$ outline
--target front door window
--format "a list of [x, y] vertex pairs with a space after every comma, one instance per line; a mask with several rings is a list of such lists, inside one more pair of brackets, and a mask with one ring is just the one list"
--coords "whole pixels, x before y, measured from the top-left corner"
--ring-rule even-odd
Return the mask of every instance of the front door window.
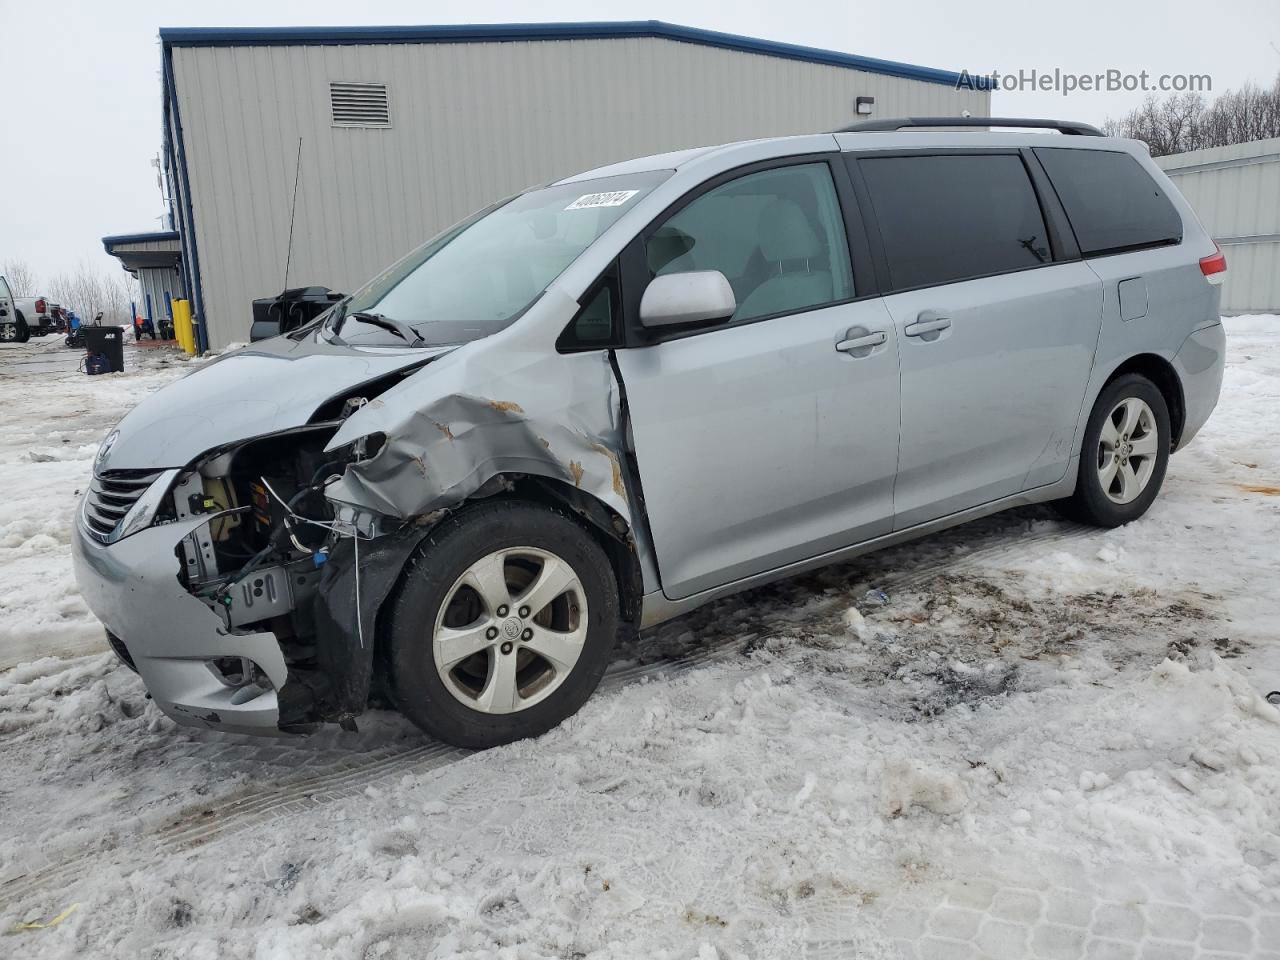
[[650, 275], [700, 270], [717, 270], [725, 275], [733, 289], [738, 306], [729, 323], [804, 310], [852, 299], [854, 288], [842, 216], [830, 172], [825, 162], [779, 167], [743, 176], [703, 193], [671, 217], [649, 237], [646, 252]]

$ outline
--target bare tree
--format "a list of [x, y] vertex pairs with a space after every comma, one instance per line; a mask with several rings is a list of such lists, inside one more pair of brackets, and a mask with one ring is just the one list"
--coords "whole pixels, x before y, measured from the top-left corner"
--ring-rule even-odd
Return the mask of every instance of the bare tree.
[[112, 274], [108, 282], [108, 299], [111, 304], [109, 311], [110, 314], [121, 318], [119, 322], [133, 323], [133, 305], [137, 299], [135, 278], [127, 271], [121, 270]]
[[132, 324], [130, 305], [133, 298], [133, 279], [121, 270], [102, 272], [82, 261], [74, 272], [54, 275], [47, 284], [47, 292], [56, 302], [75, 311], [85, 318], [91, 318], [102, 310], [104, 322], [111, 324]]
[[1163, 99], [1150, 96], [1137, 108], [1117, 120], [1108, 119], [1103, 128], [1108, 135], [1126, 137], [1145, 141], [1154, 156], [1159, 156], [1280, 136], [1280, 75], [1267, 90], [1248, 83], [1238, 90], [1228, 90], [1207, 104], [1199, 94], [1174, 94]]
[[25, 261], [19, 260], [10, 260], [0, 265], [0, 275], [5, 276], [13, 294], [17, 296], [39, 296], [35, 273]]

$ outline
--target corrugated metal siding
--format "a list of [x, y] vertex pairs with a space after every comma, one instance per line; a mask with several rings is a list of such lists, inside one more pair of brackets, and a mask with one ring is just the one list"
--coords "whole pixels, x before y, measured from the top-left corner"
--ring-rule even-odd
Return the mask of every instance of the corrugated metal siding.
[[112, 251], [115, 255], [132, 253], [159, 252], [177, 253], [179, 249], [179, 241], [175, 239], [167, 239], [113, 244]]
[[142, 268], [137, 271], [141, 292], [141, 299], [137, 306], [139, 315], [147, 317], [147, 295], [151, 295], [151, 320], [156, 321], [171, 315], [169, 299], [181, 298], [183, 294], [180, 278], [177, 270], [169, 268]]
[[1228, 261], [1228, 274], [1223, 290], [1222, 311], [1228, 313], [1280, 312], [1280, 138], [1161, 157], [1156, 160], [1195, 209], [1206, 229], [1222, 246]]
[[[173, 62], [187, 152], [210, 347], [247, 339], [251, 300], [282, 289], [298, 137], [304, 140], [289, 286], [321, 284], [348, 292], [419, 243], [473, 210], [528, 186], [629, 157], [750, 138], [827, 130], [855, 121], [854, 97], [875, 96], [877, 116], [970, 113], [989, 116], [989, 95], [935, 84], [656, 38], [485, 43], [174, 48]], [[330, 120], [330, 81], [386, 82], [392, 107], [391, 128], [336, 128]]]

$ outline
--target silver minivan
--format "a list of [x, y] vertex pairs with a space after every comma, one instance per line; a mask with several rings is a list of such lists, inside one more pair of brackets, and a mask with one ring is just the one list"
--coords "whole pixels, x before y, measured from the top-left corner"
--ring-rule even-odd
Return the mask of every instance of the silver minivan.
[[[302, 732], [329, 721], [350, 727], [378, 690], [431, 736], [470, 748], [542, 734], [579, 708], [599, 683], [619, 633], [655, 625], [719, 597], [1018, 505], [1051, 501], [1079, 520], [1112, 527], [1141, 517], [1159, 492], [1170, 454], [1188, 443], [1215, 407], [1223, 373], [1224, 335], [1217, 309], [1225, 259], [1140, 142], [1105, 138], [1079, 123], [935, 118], [876, 122], [836, 133], [754, 141], [625, 161], [531, 190], [485, 209], [426, 243], [306, 327], [219, 358], [140, 404], [102, 443], [73, 548], [79, 587], [120, 657], [139, 673], [159, 707], [178, 722], [246, 733]], [[1049, 128], [1047, 133], [964, 128], [991, 125]]]

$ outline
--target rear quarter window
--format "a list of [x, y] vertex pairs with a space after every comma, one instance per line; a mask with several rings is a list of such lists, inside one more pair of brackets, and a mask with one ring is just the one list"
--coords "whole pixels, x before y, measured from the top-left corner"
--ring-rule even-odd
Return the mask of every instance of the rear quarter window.
[[1071, 223], [1083, 256], [1095, 256], [1182, 242], [1182, 222], [1179, 214], [1163, 191], [1135, 158], [1123, 152], [1062, 148], [1036, 148], [1034, 152], [1048, 175]]

